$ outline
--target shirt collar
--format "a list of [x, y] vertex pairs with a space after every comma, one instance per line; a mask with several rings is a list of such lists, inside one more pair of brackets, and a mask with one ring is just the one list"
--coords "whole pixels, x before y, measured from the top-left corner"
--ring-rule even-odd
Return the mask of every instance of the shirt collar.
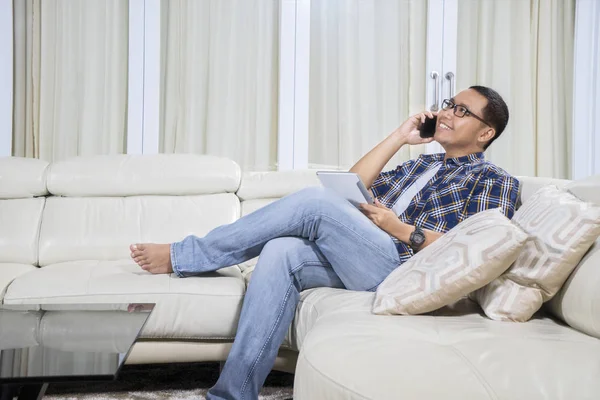
[[[458, 166], [465, 164], [473, 164], [483, 162], [485, 161], [484, 152], [478, 152], [459, 157], [452, 158], [448, 158], [445, 163], [452, 163]], [[422, 154], [420, 157], [427, 161], [431, 162], [438, 161], [444, 161], [445, 153], [438, 153], [434, 154]]]

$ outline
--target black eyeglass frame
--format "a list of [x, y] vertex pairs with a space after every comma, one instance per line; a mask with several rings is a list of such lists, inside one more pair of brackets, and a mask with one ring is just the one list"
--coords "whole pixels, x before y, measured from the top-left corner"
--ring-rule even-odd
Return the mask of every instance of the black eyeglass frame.
[[[466, 106], [462, 105], [458, 105], [450, 99], [445, 99], [442, 103], [442, 109], [447, 110], [452, 109], [454, 115], [460, 118], [467, 116], [472, 116], [481, 122], [490, 127], [492, 126], [482, 118], [478, 116], [469, 110]], [[466, 111], [460, 116], [457, 112], [457, 107], [461, 107]]]

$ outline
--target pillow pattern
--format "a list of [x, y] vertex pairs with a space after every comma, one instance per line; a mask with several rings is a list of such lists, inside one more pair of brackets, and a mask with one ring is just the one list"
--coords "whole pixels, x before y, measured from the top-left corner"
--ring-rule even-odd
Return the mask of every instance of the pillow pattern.
[[516, 226], [497, 209], [490, 209], [476, 214], [466, 219], [393, 271], [378, 287], [372, 309], [374, 314], [417, 314], [429, 312], [451, 303], [488, 283], [500, 275], [513, 263], [528, 237], [526, 233]]
[[535, 312], [541, 308], [543, 302], [550, 300], [560, 289], [578, 263], [600, 234], [600, 207], [580, 200], [572, 194], [551, 185], [540, 189], [526, 201], [513, 217], [513, 222], [530, 235], [529, 239], [513, 265], [501, 277], [469, 296], [479, 303], [488, 317], [495, 320], [504, 320], [522, 322], [529, 320]]

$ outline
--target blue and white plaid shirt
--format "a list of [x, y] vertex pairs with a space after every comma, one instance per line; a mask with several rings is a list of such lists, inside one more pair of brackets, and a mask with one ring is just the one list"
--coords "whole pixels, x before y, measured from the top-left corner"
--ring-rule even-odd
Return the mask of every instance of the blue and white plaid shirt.
[[[514, 215], [519, 189], [519, 181], [500, 168], [484, 160], [484, 154], [480, 153], [444, 160], [445, 153], [421, 155], [415, 160], [407, 161], [393, 170], [381, 173], [370, 188], [380, 202], [388, 208], [392, 207], [404, 191], [409, 187], [431, 166], [441, 162], [441, 167], [433, 177], [411, 201], [408, 207], [398, 218], [405, 223], [434, 231], [445, 233], [466, 218], [486, 209], [499, 208], [509, 219]], [[393, 237], [402, 263], [408, 260], [414, 253], [411, 247]]]

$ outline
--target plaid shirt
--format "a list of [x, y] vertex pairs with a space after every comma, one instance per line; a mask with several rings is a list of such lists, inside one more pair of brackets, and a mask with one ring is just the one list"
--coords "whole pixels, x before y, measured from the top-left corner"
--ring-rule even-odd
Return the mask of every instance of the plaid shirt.
[[[500, 168], [484, 160], [484, 153], [476, 153], [461, 157], [444, 160], [445, 153], [421, 155], [416, 159], [408, 161], [391, 171], [381, 173], [373, 183], [371, 190], [380, 202], [390, 209], [405, 190], [409, 187], [432, 165], [441, 162], [441, 167], [433, 177], [412, 200], [407, 209], [398, 217], [405, 223], [434, 231], [445, 233], [462, 221], [478, 212], [493, 208], [499, 208], [509, 219], [514, 215], [519, 188], [519, 181]], [[415, 254], [410, 246], [392, 237], [399, 253], [402, 264]]]

